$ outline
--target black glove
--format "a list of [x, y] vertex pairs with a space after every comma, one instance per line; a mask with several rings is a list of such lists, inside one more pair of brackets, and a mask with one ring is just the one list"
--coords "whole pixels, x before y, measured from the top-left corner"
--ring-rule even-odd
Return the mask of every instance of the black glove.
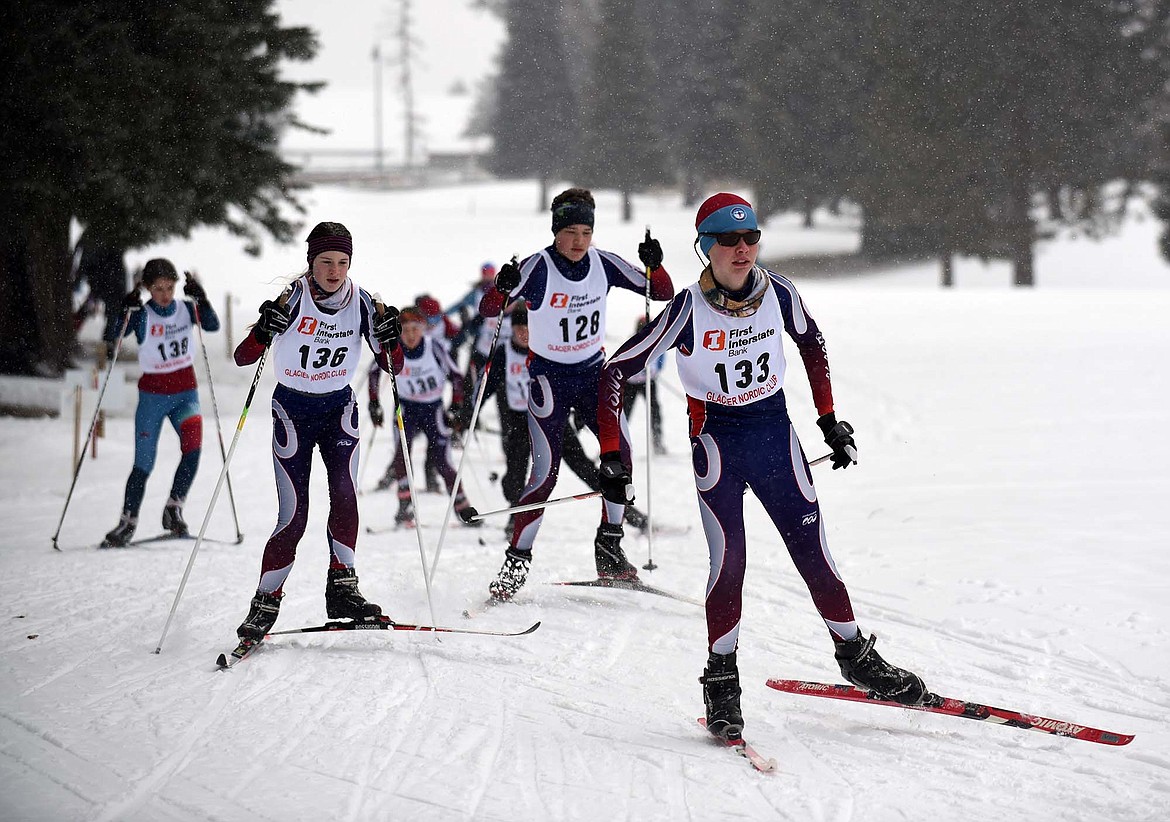
[[126, 294], [122, 302], [122, 309], [129, 310], [141, 309], [143, 305], [141, 298], [139, 289], [135, 288]]
[[384, 412], [379, 400], [374, 399], [369, 401], [368, 409], [369, 415], [374, 426], [379, 428], [383, 426], [385, 419]]
[[645, 239], [638, 245], [638, 255], [641, 262], [650, 270], [654, 270], [661, 266], [663, 259], [663, 252], [660, 244], [658, 240], [651, 238], [649, 230], [646, 231]]
[[470, 422], [471, 412], [471, 406], [465, 402], [460, 403], [453, 403], [447, 411], [447, 421], [450, 428], [457, 433], [461, 433], [466, 430]]
[[520, 270], [514, 261], [510, 261], [502, 266], [497, 273], [495, 279], [495, 287], [499, 291], [510, 295], [513, 290], [519, 285], [521, 278]]
[[602, 495], [606, 500], [619, 504], [632, 504], [634, 500], [634, 490], [630, 470], [620, 461], [620, 452], [605, 452], [600, 458], [599, 482]]
[[393, 306], [386, 306], [382, 314], [375, 317], [372, 330], [375, 337], [384, 350], [389, 351], [398, 343], [401, 332], [401, 327], [399, 317], [399, 310]]
[[260, 307], [259, 312], [260, 316], [255, 326], [255, 335], [257, 340], [267, 345], [277, 335], [288, 329], [291, 319], [291, 310], [277, 301], [267, 300]]
[[186, 280], [183, 289], [184, 295], [198, 302], [207, 302], [207, 295], [205, 290], [201, 284], [193, 278], [191, 272], [185, 272]]
[[856, 444], [852, 436], [854, 429], [849, 423], [844, 421], [838, 422], [833, 411], [820, 417], [817, 422], [824, 435], [826, 444], [832, 449], [832, 461], [833, 469], [846, 468], [851, 464], [857, 464]]

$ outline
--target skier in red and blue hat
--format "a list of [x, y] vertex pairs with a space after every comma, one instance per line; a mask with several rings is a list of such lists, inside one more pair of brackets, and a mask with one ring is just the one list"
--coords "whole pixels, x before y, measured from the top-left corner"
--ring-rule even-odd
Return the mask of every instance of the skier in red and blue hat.
[[620, 411], [626, 382], [667, 350], [675, 348], [678, 371], [687, 395], [694, 476], [711, 562], [706, 594], [708, 662], [702, 679], [708, 729], [722, 737], [736, 739], [743, 729], [737, 656], [746, 556], [743, 497], [749, 487], [775, 524], [834, 642], [836, 659], [846, 679], [883, 697], [907, 705], [918, 704], [927, 693], [920, 677], [883, 661], [857, 626], [848, 593], [829, 552], [821, 513], [809, 466], [789, 417], [783, 389], [786, 366], [781, 329], [797, 344], [835, 470], [857, 463], [853, 427], [835, 416], [827, 355], [822, 335], [790, 279], [756, 265], [761, 234], [752, 205], [737, 195], [722, 192], [707, 199], [698, 210], [696, 243], [710, 261], [695, 283], [680, 292], [666, 309], [623, 344], [605, 364], [601, 379], [598, 416], [600, 430], [602, 490], [609, 501], [633, 502], [631, 464], [622, 440]]

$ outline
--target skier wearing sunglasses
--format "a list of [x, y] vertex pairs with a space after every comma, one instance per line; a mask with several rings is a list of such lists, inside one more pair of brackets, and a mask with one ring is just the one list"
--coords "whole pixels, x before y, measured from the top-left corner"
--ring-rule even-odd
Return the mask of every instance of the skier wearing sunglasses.
[[597, 415], [600, 430], [602, 491], [610, 501], [633, 502], [632, 468], [619, 444], [621, 403], [626, 382], [664, 352], [674, 347], [679, 375], [688, 396], [693, 469], [711, 562], [706, 597], [708, 660], [702, 681], [708, 729], [727, 740], [739, 738], [743, 726], [737, 656], [746, 556], [743, 497], [749, 487], [775, 524], [834, 642], [838, 665], [846, 679], [887, 699], [910, 705], [920, 703], [927, 691], [919, 676], [885, 663], [859, 629], [847, 590], [831, 557], [809, 466], [789, 417], [783, 389], [786, 366], [781, 329], [793, 339], [802, 359], [834, 469], [857, 463], [852, 427], [835, 416], [827, 355], [821, 333], [791, 281], [756, 264], [761, 234], [751, 204], [735, 194], [721, 193], [708, 198], [698, 210], [696, 243], [710, 261], [695, 283], [678, 293], [667, 308], [624, 343], [603, 366]]

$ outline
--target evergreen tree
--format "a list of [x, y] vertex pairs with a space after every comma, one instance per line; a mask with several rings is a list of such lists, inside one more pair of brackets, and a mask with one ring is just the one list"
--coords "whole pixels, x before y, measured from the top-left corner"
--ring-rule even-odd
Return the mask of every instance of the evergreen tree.
[[[224, 225], [254, 248], [261, 229], [286, 242], [296, 227], [285, 217], [285, 206], [298, 207], [288, 182], [293, 169], [279, 158], [277, 140], [282, 128], [297, 125], [287, 112], [297, 90], [316, 86], [281, 81], [278, 71], [281, 60], [308, 60], [316, 44], [307, 28], [282, 28], [269, 0], [180, 0], [164, 4], [128, 4], [106, 0], [62, 3], [43, 0], [10, 0], [0, 11], [0, 26], [21, 36], [10, 38], [6, 58], [10, 81], [0, 86], [0, 115], [9, 126], [0, 140], [0, 161], [7, 170], [0, 183], [0, 282], [9, 296], [1, 315], [7, 332], [0, 354], [0, 371], [26, 371], [35, 365], [50, 374], [67, 365], [72, 339], [70, 324], [70, 217], [116, 246], [137, 247], [205, 225]], [[36, 124], [36, 131], [15, 126], [20, 123]]]
[[[1061, 189], [1094, 193], [1120, 170], [1119, 152], [1108, 142], [1140, 109], [1162, 80], [1149, 62], [1143, 38], [1134, 35], [1132, 7], [1103, 0], [966, 0], [924, 5], [903, 0], [866, 3], [871, 92], [864, 121], [865, 168], [857, 186], [866, 217], [864, 247], [876, 253], [928, 252], [949, 256], [953, 251], [1011, 257], [1017, 285], [1031, 285], [1037, 195]], [[1086, 195], [1076, 218], [1091, 217], [1105, 199]]]
[[577, 161], [577, 179], [588, 185], [619, 189], [623, 195], [622, 220], [629, 221], [632, 217], [631, 192], [671, 181], [668, 155], [653, 117], [655, 106], [651, 67], [646, 57], [646, 30], [638, 24], [633, 4], [619, 0], [603, 0], [598, 43], [593, 62], [593, 74], [589, 89], [587, 128], [582, 135], [582, 144], [575, 154]]
[[655, 3], [644, 12], [647, 59], [656, 78], [649, 86], [657, 91], [650, 96], [654, 122], [669, 151], [669, 167], [681, 188], [685, 205], [697, 205], [712, 179], [736, 176], [746, 179], [737, 114], [742, 111], [748, 82], [739, 72], [735, 39], [751, 22], [742, 5], [725, 0], [678, 0], [667, 3]]
[[494, 145], [488, 162], [491, 172], [503, 177], [536, 177], [542, 184], [537, 208], [543, 211], [549, 207], [548, 182], [557, 177], [567, 176], [579, 126], [579, 101], [569, 75], [555, 6], [542, 0], [509, 0], [506, 10], [508, 40], [501, 59], [500, 72], [495, 85], [495, 103], [490, 130]]
[[863, 86], [861, 64], [856, 48], [857, 26], [851, 0], [804, 0], [775, 7], [764, 0], [747, 0], [746, 16], [754, 23], [743, 35], [740, 74], [747, 78], [745, 111], [753, 122], [742, 134], [757, 182], [756, 205], [763, 214], [782, 209], [796, 209], [805, 213], [806, 224], [811, 224], [811, 211], [818, 205], [835, 202], [849, 193], [848, 181], [856, 172], [857, 155], [855, 129]]

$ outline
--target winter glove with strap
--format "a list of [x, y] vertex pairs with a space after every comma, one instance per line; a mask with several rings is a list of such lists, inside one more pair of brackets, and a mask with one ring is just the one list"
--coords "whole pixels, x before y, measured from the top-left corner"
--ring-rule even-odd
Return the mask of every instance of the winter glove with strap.
[[621, 461], [619, 452], [606, 452], [600, 456], [599, 484], [602, 495], [607, 501], [619, 504], [627, 505], [634, 503], [634, 488], [632, 482], [631, 472]]
[[842, 421], [838, 422], [834, 411], [820, 417], [817, 422], [824, 435], [826, 444], [832, 449], [832, 461], [833, 469], [846, 468], [851, 464], [857, 464], [857, 456], [856, 445], [853, 437], [854, 429], [848, 422]]

